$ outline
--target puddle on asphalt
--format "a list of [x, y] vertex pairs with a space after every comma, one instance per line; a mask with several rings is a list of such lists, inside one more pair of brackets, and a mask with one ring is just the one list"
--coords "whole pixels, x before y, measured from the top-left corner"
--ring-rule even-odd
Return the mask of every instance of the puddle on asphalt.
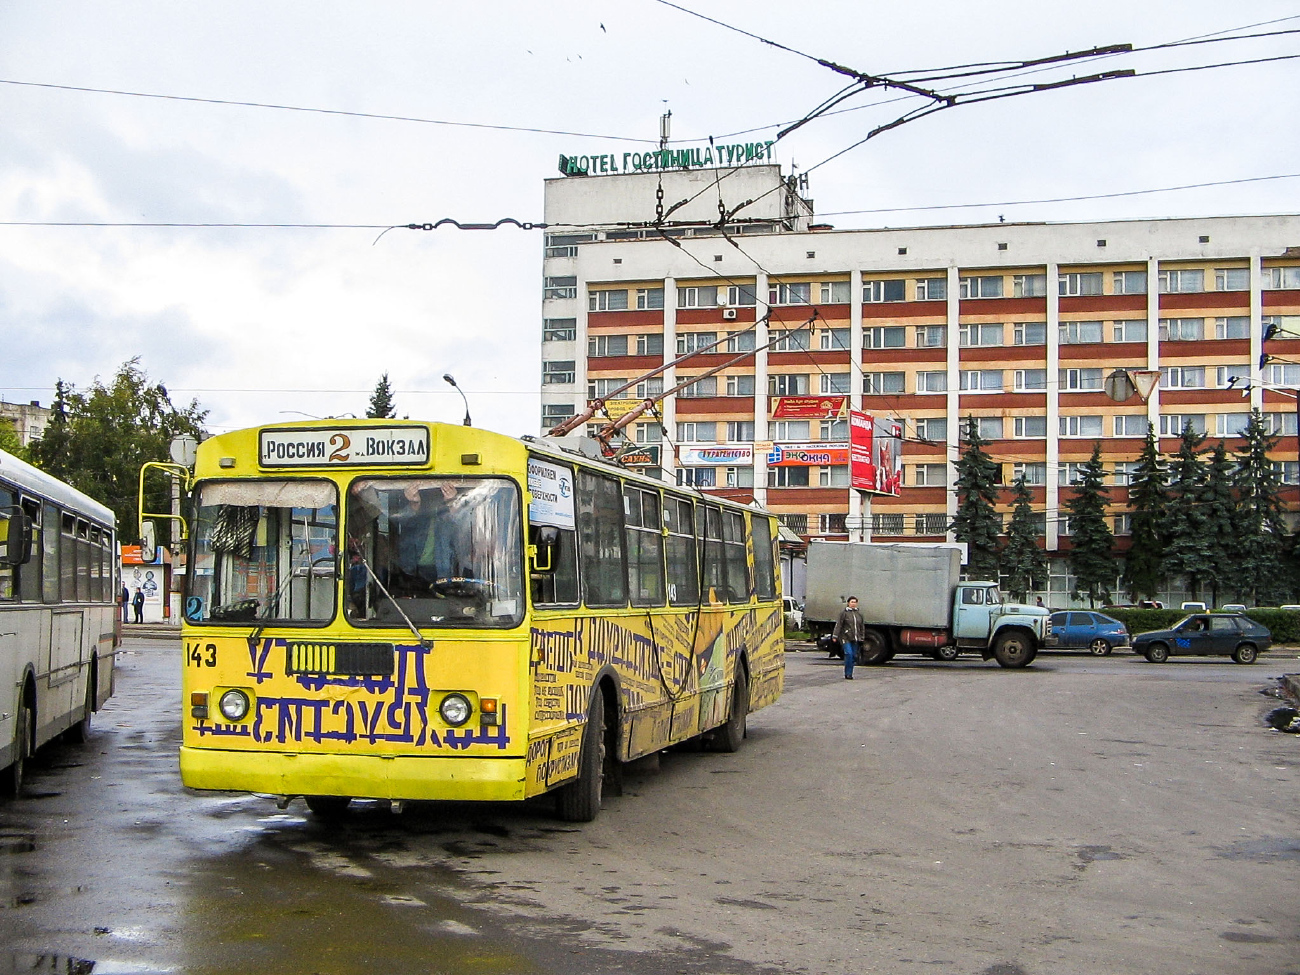
[[1300, 839], [1292, 838], [1270, 838], [1258, 840], [1243, 840], [1228, 848], [1217, 851], [1220, 857], [1237, 860], [1251, 860], [1267, 862], [1279, 859], [1300, 861]]

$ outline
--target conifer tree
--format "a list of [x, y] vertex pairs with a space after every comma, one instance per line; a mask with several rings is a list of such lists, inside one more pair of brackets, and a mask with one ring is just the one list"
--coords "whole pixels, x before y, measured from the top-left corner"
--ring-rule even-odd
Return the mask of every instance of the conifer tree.
[[1113, 534], [1106, 520], [1106, 504], [1110, 494], [1104, 484], [1105, 470], [1100, 457], [1100, 446], [1096, 444], [1090, 460], [1082, 466], [1073, 496], [1063, 506], [1069, 513], [1072, 546], [1068, 558], [1076, 582], [1073, 594], [1076, 598], [1087, 596], [1091, 607], [1099, 599], [1109, 601], [1115, 576]]
[[1244, 444], [1236, 454], [1236, 466], [1233, 479], [1237, 502], [1236, 533], [1238, 544], [1236, 562], [1237, 591], [1249, 599], [1253, 605], [1272, 605], [1288, 602], [1292, 589], [1284, 577], [1286, 538], [1282, 507], [1279, 497], [1282, 480], [1268, 456], [1277, 445], [1278, 437], [1270, 434], [1259, 411], [1253, 410], [1243, 434]]
[[1200, 503], [1205, 489], [1206, 474], [1201, 447], [1205, 438], [1194, 430], [1190, 423], [1185, 425], [1180, 437], [1179, 449], [1169, 466], [1169, 501], [1165, 523], [1165, 569], [1171, 575], [1183, 575], [1193, 600], [1199, 598], [1201, 583], [1210, 559], [1210, 550], [1205, 531], [1205, 510]]
[[395, 418], [397, 414], [387, 371], [381, 375], [372, 394], [366, 414], [366, 418]]
[[1236, 539], [1237, 517], [1232, 488], [1232, 462], [1221, 439], [1212, 450], [1206, 469], [1206, 480], [1200, 501], [1203, 512], [1207, 556], [1203, 582], [1210, 587], [1214, 606], [1219, 603], [1221, 590], [1236, 592], [1240, 590], [1236, 580], [1236, 558], [1240, 547]]
[[1032, 497], [1022, 473], [1014, 482], [1015, 491], [1012, 515], [1007, 534], [1007, 542], [1001, 553], [1001, 565], [1007, 580], [1007, 591], [1016, 601], [1026, 601], [1029, 591], [1043, 587], [1047, 574], [1047, 561], [1045, 553], [1038, 545], [1039, 530], [1033, 516]]
[[975, 418], [967, 418], [966, 450], [956, 464], [958, 508], [949, 530], [953, 531], [957, 540], [968, 544], [967, 573], [973, 579], [997, 581], [999, 562], [998, 548], [1001, 520], [995, 509], [998, 495], [999, 468], [982, 449], [988, 443], [979, 434]]
[[1155, 599], [1164, 580], [1164, 535], [1163, 526], [1167, 503], [1166, 475], [1163, 469], [1153, 426], [1148, 423], [1148, 432], [1136, 467], [1130, 475], [1128, 505], [1131, 511], [1131, 544], [1125, 560], [1123, 583], [1132, 600]]

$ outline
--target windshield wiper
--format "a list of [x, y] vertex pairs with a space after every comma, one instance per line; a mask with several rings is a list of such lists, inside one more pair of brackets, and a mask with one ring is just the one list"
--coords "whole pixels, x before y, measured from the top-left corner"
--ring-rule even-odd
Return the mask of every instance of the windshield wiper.
[[423, 635], [405, 612], [397, 601], [388, 591], [374, 572], [365, 556], [358, 552], [357, 557], [365, 568], [368, 574], [375, 584], [402, 618], [415, 637], [419, 645], [426, 649], [432, 649], [434, 642], [431, 638], [427, 638]]

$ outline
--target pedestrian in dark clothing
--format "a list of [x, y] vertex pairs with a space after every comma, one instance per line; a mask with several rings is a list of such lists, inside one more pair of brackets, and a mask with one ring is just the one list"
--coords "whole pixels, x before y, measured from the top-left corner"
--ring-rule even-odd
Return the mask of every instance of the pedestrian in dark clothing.
[[120, 603], [121, 616], [122, 622], [129, 622], [130, 593], [125, 584], [122, 588], [119, 601]]
[[142, 589], [137, 588], [132, 599], [132, 606], [134, 610], [134, 622], [138, 624], [143, 623], [143, 610], [145, 599]]
[[844, 678], [852, 680], [857, 650], [865, 638], [865, 623], [857, 608], [858, 601], [856, 597], [850, 597], [845, 608], [841, 613], [835, 625], [833, 637], [840, 642], [844, 652]]

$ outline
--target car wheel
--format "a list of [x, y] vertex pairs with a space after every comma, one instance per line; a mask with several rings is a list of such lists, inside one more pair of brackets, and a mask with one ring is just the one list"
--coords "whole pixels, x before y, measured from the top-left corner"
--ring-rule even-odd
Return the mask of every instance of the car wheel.
[[1160, 643], [1154, 643], [1146, 650], [1146, 656], [1149, 661], [1155, 663], [1163, 663], [1167, 661], [1169, 656], [1169, 650], [1166, 644]]
[[1250, 644], [1242, 644], [1236, 648], [1232, 656], [1233, 660], [1240, 664], [1251, 664], [1255, 662], [1257, 658], [1257, 650], [1255, 646]]
[[1094, 655], [1103, 656], [1110, 654], [1112, 649], [1111, 644], [1105, 639], [1100, 637], [1095, 639], [1090, 643], [1089, 648], [1090, 652]]

